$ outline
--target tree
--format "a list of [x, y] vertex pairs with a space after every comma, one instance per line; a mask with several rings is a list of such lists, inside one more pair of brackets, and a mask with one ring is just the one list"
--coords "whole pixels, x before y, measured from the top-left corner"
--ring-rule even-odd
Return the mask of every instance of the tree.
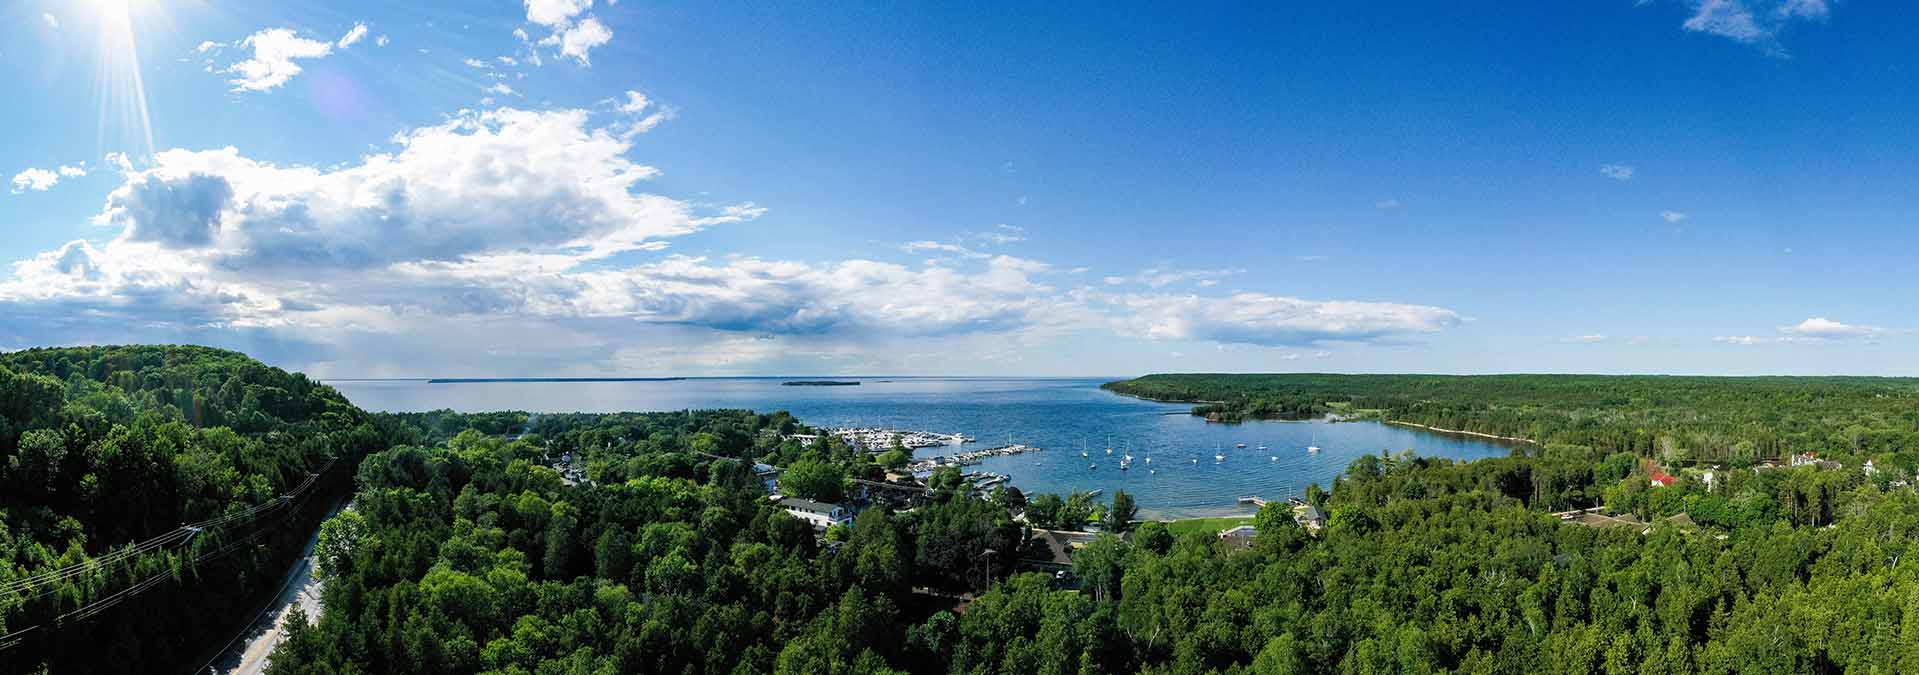
[[1095, 600], [1117, 601], [1129, 550], [1119, 538], [1110, 533], [1101, 533], [1091, 542], [1077, 550], [1073, 556], [1073, 571], [1083, 582], [1085, 588], [1090, 590]]
[[897, 471], [905, 469], [911, 462], [911, 453], [901, 449], [894, 449], [877, 456], [876, 461], [879, 465], [889, 470]]
[[1132, 538], [1134, 545], [1140, 549], [1163, 555], [1170, 551], [1174, 543], [1175, 539], [1164, 523], [1157, 521], [1147, 521], [1139, 526]]
[[354, 553], [360, 546], [368, 530], [365, 518], [358, 512], [350, 509], [341, 512], [321, 524], [314, 550], [314, 576], [324, 581], [351, 572]]
[[1025, 512], [1028, 522], [1035, 527], [1050, 529], [1057, 528], [1059, 524], [1059, 516], [1065, 504], [1059, 495], [1052, 493], [1042, 493], [1031, 500]]
[[786, 494], [824, 502], [837, 503], [843, 497], [843, 475], [838, 467], [829, 463], [813, 459], [801, 459], [787, 466], [779, 479], [780, 490]]
[[1137, 508], [1133, 498], [1129, 493], [1123, 490], [1116, 490], [1112, 498], [1107, 514], [1105, 526], [1108, 531], [1122, 534], [1132, 529], [1133, 521], [1137, 514]]

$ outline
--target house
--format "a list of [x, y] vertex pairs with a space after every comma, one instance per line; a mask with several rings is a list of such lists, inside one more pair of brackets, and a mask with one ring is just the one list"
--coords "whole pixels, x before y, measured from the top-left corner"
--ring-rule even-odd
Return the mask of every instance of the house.
[[1324, 513], [1316, 506], [1308, 504], [1295, 507], [1295, 521], [1310, 531], [1317, 532], [1326, 525], [1327, 519]]
[[1815, 452], [1810, 451], [1802, 453], [1790, 455], [1790, 466], [1797, 467], [1817, 464], [1820, 461]]
[[1669, 487], [1677, 483], [1678, 479], [1666, 472], [1656, 464], [1649, 460], [1645, 463], [1650, 483], [1663, 487]]
[[825, 529], [838, 525], [850, 523], [851, 516], [846, 509], [836, 504], [824, 503], [797, 497], [780, 498], [779, 504], [786, 512], [811, 524], [817, 529]]
[[1080, 543], [1069, 533], [1052, 531], [1034, 528], [1029, 542], [1021, 548], [1021, 562], [1032, 568], [1055, 572], [1072, 570], [1072, 552]]
[[1251, 547], [1257, 535], [1257, 529], [1251, 525], [1241, 525], [1219, 532], [1217, 536], [1220, 540], [1235, 548], [1244, 549]]
[[762, 483], [765, 494], [778, 494], [778, 479], [782, 472], [780, 468], [764, 463], [755, 463], [753, 469], [756, 476]]

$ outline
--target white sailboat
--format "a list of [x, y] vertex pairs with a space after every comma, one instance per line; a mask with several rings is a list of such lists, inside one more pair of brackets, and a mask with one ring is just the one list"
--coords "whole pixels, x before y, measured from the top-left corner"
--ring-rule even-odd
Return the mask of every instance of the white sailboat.
[[1322, 449], [1316, 445], [1317, 434], [1316, 429], [1313, 434], [1313, 438], [1312, 443], [1306, 449], [1308, 453], [1316, 454]]

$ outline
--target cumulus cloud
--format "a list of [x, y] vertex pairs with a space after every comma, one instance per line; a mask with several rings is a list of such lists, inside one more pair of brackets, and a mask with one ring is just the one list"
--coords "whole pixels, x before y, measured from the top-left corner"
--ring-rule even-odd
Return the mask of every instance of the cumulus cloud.
[[530, 22], [551, 28], [559, 29], [568, 26], [576, 16], [591, 8], [593, 0], [525, 0], [526, 18]]
[[[136, 168], [117, 157], [118, 181], [94, 222], [116, 231], [100, 244], [78, 241], [13, 263], [0, 289], [0, 344], [154, 341], [207, 343], [242, 348], [287, 365], [335, 375], [554, 372], [570, 369], [646, 368], [678, 373], [764, 371], [830, 362], [833, 369], [925, 370], [942, 359], [970, 369], [991, 358], [1013, 359], [1033, 345], [1113, 336], [1291, 346], [1348, 341], [1393, 340], [1445, 329], [1460, 319], [1444, 308], [1369, 302], [1313, 301], [1251, 293], [1223, 296], [1161, 294], [1142, 276], [1141, 293], [1115, 293], [1055, 284], [1069, 273], [1042, 261], [941, 242], [914, 242], [905, 249], [942, 254], [938, 260], [913, 263], [855, 257], [819, 261], [665, 252], [681, 236], [764, 217], [768, 209], [752, 202], [693, 202], [642, 191], [658, 170], [629, 158], [626, 124], [657, 109], [651, 102], [608, 121], [588, 110], [464, 110], [443, 123], [402, 132], [391, 146], [343, 166], [319, 168], [260, 160], [233, 148], [162, 151]], [[1015, 238], [1025, 231], [1010, 225], [986, 232]]]
[[61, 176], [54, 171], [36, 168], [28, 168], [14, 175], [11, 181], [13, 194], [20, 194], [29, 190], [38, 191], [46, 191], [58, 183]]
[[503, 109], [462, 114], [444, 124], [415, 130], [398, 138], [399, 151], [367, 156], [360, 165], [332, 172], [250, 160], [233, 148], [205, 151], [170, 150], [155, 156], [155, 167], [134, 174], [110, 195], [98, 222], [123, 226], [125, 238], [184, 249], [214, 244], [223, 265], [352, 268], [382, 265], [403, 260], [453, 260], [498, 249], [543, 248], [600, 257], [639, 248], [698, 229], [690, 205], [632, 191], [635, 185], [659, 173], [624, 157], [629, 145], [604, 129], [591, 128], [586, 110], [535, 112]]
[[589, 53], [593, 49], [608, 43], [613, 37], [612, 31], [596, 18], [588, 17], [578, 23], [543, 40], [541, 44], [550, 46], [557, 45], [562, 56], [572, 58], [582, 65], [590, 65]]
[[265, 92], [281, 86], [304, 70], [296, 61], [322, 58], [332, 53], [333, 43], [301, 37], [290, 28], [268, 28], [255, 33], [242, 40], [238, 46], [253, 49], [252, 57], [232, 65], [222, 71], [236, 76], [229, 81], [235, 92]]
[[1686, 219], [1688, 215], [1687, 213], [1670, 210], [1660, 211], [1660, 217], [1669, 223], [1677, 223]]
[[1615, 163], [1602, 165], [1599, 169], [1599, 172], [1608, 178], [1620, 181], [1628, 181], [1633, 178], [1635, 171], [1634, 167], [1625, 164]]
[[1116, 321], [1122, 332], [1154, 339], [1201, 340], [1269, 346], [1307, 346], [1340, 341], [1365, 342], [1437, 332], [1456, 325], [1462, 320], [1456, 312], [1439, 307], [1392, 303], [1335, 300], [1319, 301], [1247, 292], [1220, 298], [1206, 298], [1194, 295], [1126, 295], [1114, 301], [1128, 313]]
[[1693, 0], [1693, 14], [1681, 25], [1685, 30], [1722, 37], [1756, 47], [1773, 56], [1784, 57], [1788, 55], [1778, 40], [1778, 35], [1790, 25], [1799, 21], [1824, 21], [1830, 16], [1830, 2], [1826, 0]]
[[49, 28], [57, 30], [60, 26], [58, 19], [52, 13], [43, 12], [42, 15], [43, 20]]
[[[525, 0], [526, 16], [528, 22], [548, 29], [551, 33], [537, 42], [538, 46], [557, 47], [560, 55], [572, 59], [584, 66], [590, 65], [590, 51], [609, 42], [613, 36], [612, 31], [597, 18], [586, 12], [592, 7], [592, 0]], [[516, 29], [513, 34], [524, 43], [531, 38], [523, 29]], [[539, 65], [537, 51], [532, 53], [535, 65]]]

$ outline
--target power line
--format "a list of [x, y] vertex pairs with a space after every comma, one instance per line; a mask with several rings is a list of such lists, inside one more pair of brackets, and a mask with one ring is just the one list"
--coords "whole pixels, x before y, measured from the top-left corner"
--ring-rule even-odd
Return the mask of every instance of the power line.
[[[240, 526], [241, 521], [252, 521], [274, 509], [302, 504], [308, 496], [307, 491], [338, 459], [331, 459], [292, 490], [269, 501], [243, 511], [185, 526], [123, 551], [140, 551], [117, 554], [114, 564], [133, 556], [161, 549], [172, 551], [189, 547], [202, 533]], [[124, 589], [57, 616], [51, 622], [43, 622], [0, 637], [0, 652], [22, 644], [25, 639], [49, 624], [58, 627], [90, 619], [165, 582], [175, 574], [170, 564], [167, 568]], [[276, 522], [256, 529], [246, 536], [194, 557], [189, 564], [195, 568], [202, 563], [240, 549], [295, 518], [299, 513], [298, 508], [292, 508]], [[27, 578], [23, 587], [19, 579], [9, 584], [20, 589], [0, 589], [0, 596], [21, 594], [24, 590], [99, 569], [97, 559]], [[38, 598], [59, 589], [57, 585], [30, 598]]]

